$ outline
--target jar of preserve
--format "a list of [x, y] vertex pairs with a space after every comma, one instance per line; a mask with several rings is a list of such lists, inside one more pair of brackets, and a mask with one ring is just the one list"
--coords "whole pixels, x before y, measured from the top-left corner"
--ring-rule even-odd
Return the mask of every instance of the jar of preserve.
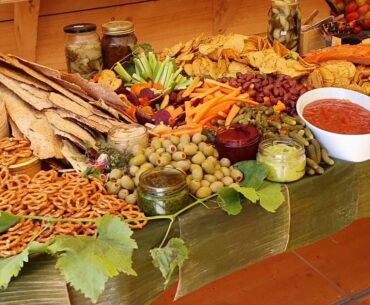
[[108, 142], [120, 152], [129, 151], [136, 145], [139, 145], [145, 149], [148, 145], [148, 138], [149, 138], [147, 130], [144, 126], [137, 124], [123, 124], [125, 125], [115, 127], [109, 130], [108, 135]]
[[257, 128], [251, 125], [237, 125], [235, 127], [223, 130], [218, 133], [216, 137], [216, 146], [221, 158], [222, 157], [229, 158], [232, 164], [242, 161], [247, 160], [255, 160], [256, 158], [259, 143], [261, 138]]
[[266, 139], [260, 143], [257, 158], [258, 161], [267, 165], [269, 169], [267, 179], [276, 182], [290, 182], [298, 180], [305, 175], [306, 159], [305, 150], [303, 146], [293, 139], [286, 137], [275, 137], [277, 138]]
[[89, 23], [83, 23], [79, 24], [75, 24], [64, 26], [65, 40], [65, 51], [68, 73], [77, 73], [89, 80], [94, 74], [99, 73], [102, 69], [103, 64], [102, 59], [102, 54], [99, 36], [96, 32], [96, 25]]
[[111, 21], [102, 25], [102, 29], [103, 35], [101, 45], [102, 43], [103, 61], [105, 69], [111, 69], [116, 62], [120, 61], [130, 55], [131, 53], [130, 45], [137, 43], [137, 38], [134, 32], [134, 24], [129, 21]]
[[301, 15], [299, 5], [299, 0], [272, 0], [268, 20], [268, 37], [271, 43], [276, 40], [280, 42], [284, 45], [289, 49], [293, 51], [298, 51], [301, 26]]
[[182, 171], [172, 168], [154, 168], [156, 169], [151, 169], [142, 173], [139, 179], [139, 184], [137, 192], [138, 198], [138, 204], [146, 215], [168, 215], [173, 214], [190, 204], [191, 200], [186, 181], [186, 176]]

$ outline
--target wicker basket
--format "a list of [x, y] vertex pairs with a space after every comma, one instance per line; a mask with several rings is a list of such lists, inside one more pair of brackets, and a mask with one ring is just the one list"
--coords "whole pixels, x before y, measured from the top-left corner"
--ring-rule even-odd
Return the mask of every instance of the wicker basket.
[[2, 139], [9, 136], [9, 129], [8, 125], [7, 114], [4, 101], [0, 100], [0, 139]]
[[31, 177], [31, 178], [40, 171], [41, 171], [41, 162], [39, 158], [37, 157], [32, 157], [31, 159], [21, 163], [14, 164], [9, 166], [9, 170], [11, 174], [25, 174]]

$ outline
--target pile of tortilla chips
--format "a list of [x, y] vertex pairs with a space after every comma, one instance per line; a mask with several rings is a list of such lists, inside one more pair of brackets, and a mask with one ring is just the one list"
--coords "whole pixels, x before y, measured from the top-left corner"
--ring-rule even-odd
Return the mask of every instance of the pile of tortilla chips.
[[209, 37], [200, 36], [185, 43], [180, 43], [170, 48], [164, 49], [160, 55], [164, 57], [168, 55], [176, 58], [177, 64], [183, 67], [186, 73], [190, 76], [204, 76], [216, 79], [226, 76], [234, 76], [237, 72], [248, 73], [258, 72], [265, 73], [279, 73], [295, 77], [301, 77], [309, 74], [317, 66], [308, 64], [296, 53], [288, 50], [281, 44], [277, 42], [272, 47], [267, 38], [259, 36], [248, 36], [237, 34], [231, 34], [229, 35], [220, 35]]

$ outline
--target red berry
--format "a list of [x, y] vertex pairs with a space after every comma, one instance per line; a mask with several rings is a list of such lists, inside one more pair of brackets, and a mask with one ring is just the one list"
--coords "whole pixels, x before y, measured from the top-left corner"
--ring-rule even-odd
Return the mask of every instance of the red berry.
[[358, 11], [359, 15], [362, 16], [366, 15], [369, 11], [370, 13], [370, 6], [369, 4], [365, 4], [359, 8]]
[[358, 12], [353, 12], [348, 14], [347, 13], [346, 18], [347, 22], [350, 22], [356, 20], [360, 18], [360, 16]]
[[347, 4], [345, 10], [347, 14], [354, 12], [358, 9], [358, 5], [354, 2], [349, 2], [351, 3]]

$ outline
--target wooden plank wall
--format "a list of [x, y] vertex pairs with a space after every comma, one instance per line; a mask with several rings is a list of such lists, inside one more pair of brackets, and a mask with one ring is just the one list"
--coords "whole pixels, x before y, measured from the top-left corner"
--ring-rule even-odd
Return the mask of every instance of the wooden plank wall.
[[[81, 22], [92, 22], [98, 25], [100, 33], [100, 24], [112, 19], [123, 20], [131, 20], [135, 23], [136, 33], [140, 40], [150, 42], [157, 50], [191, 38], [198, 34], [235, 33], [251, 34], [265, 32], [267, 27], [267, 13], [270, 4], [270, 0], [159, 0], [153, 1], [131, 0], [41, 0], [38, 27], [36, 59], [39, 63], [60, 69], [65, 69], [63, 25]], [[18, 54], [14, 32], [14, 8], [12, 4], [2, 4], [0, 10], [0, 51]], [[301, 0], [302, 15], [306, 16], [316, 8], [320, 10], [320, 17], [324, 16], [329, 12], [324, 0]]]

